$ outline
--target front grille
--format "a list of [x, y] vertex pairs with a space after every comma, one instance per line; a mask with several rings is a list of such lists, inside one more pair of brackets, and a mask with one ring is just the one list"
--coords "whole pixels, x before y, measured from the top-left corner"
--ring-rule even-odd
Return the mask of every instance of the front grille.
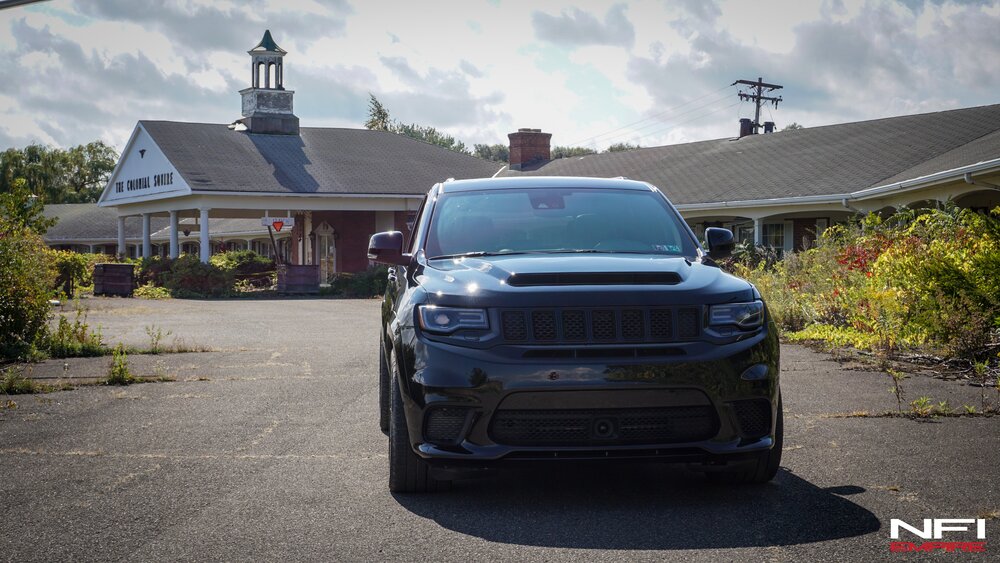
[[769, 434], [771, 427], [771, 405], [769, 401], [765, 399], [753, 399], [732, 402], [732, 406], [736, 414], [741, 431], [741, 435], [747, 438], [760, 438]]
[[518, 311], [504, 311], [502, 315], [503, 333], [505, 340], [512, 341], [523, 341], [527, 339], [527, 325], [525, 321], [525, 316], [524, 312]]
[[605, 344], [619, 342], [635, 342], [664, 343], [697, 338], [701, 332], [701, 307], [661, 307], [648, 309], [638, 308], [550, 309], [506, 310], [501, 312], [502, 333], [505, 340], [514, 343], [554, 344], [563, 342], [572, 343], [583, 343], [588, 342]]
[[712, 438], [718, 432], [718, 420], [712, 406], [685, 406], [678, 407], [600, 409], [498, 410], [491, 421], [490, 434], [495, 443], [516, 446], [566, 446], [666, 444], [698, 441]]

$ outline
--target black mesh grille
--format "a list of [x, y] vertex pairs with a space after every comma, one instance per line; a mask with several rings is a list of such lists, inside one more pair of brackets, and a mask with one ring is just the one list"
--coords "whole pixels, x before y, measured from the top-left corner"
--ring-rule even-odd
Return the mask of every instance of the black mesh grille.
[[496, 443], [519, 446], [563, 446], [659, 444], [688, 442], [709, 439], [718, 432], [718, 421], [712, 406], [614, 409], [532, 410], [498, 410], [491, 421], [491, 436]]
[[685, 308], [678, 311], [678, 333], [681, 338], [690, 338], [698, 336], [699, 332], [698, 322], [699, 312], [697, 309]]
[[732, 402], [732, 406], [735, 411], [740, 427], [742, 436], [749, 438], [759, 438], [769, 434], [771, 427], [771, 405], [769, 401], [765, 399], [752, 399]]
[[672, 311], [668, 309], [654, 309], [650, 311], [650, 336], [655, 341], [667, 341], [671, 340], [673, 335], [672, 320]]
[[524, 313], [519, 311], [506, 311], [502, 313], [503, 334], [505, 339], [509, 341], [522, 341], [527, 339], [527, 331]]
[[501, 312], [502, 332], [505, 340], [512, 342], [534, 342], [550, 344], [562, 342], [574, 343], [585, 342], [603, 343], [624, 342], [666, 343], [684, 339], [697, 338], [701, 331], [701, 309], [696, 307], [675, 308], [661, 307], [652, 309], [628, 308], [624, 309], [610, 308], [584, 310], [580, 309], [559, 310], [551, 309], [506, 310]]
[[596, 310], [592, 312], [592, 332], [594, 340], [608, 341], [616, 339], [615, 312], [611, 310]]
[[454, 443], [462, 438], [461, 433], [464, 428], [469, 409], [457, 407], [439, 407], [431, 409], [428, 413], [424, 427], [424, 434], [426, 441], [434, 443]]
[[645, 334], [644, 312], [641, 310], [628, 309], [630, 310], [623, 310], [621, 322], [622, 337], [627, 340], [640, 340], [644, 338]]
[[533, 335], [536, 340], [550, 341], [556, 339], [556, 334], [555, 313], [552, 311], [532, 311], [532, 329]]
[[572, 341], [580, 341], [586, 339], [586, 327], [585, 312], [578, 310], [568, 310], [562, 312], [563, 337], [567, 340]]

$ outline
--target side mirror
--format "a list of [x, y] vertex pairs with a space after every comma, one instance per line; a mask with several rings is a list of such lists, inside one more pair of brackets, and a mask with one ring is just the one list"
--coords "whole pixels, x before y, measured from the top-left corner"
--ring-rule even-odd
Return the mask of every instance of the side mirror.
[[368, 258], [379, 263], [394, 265], [404, 265], [409, 263], [410, 259], [410, 255], [404, 255], [402, 251], [403, 243], [403, 234], [397, 231], [375, 233], [370, 239], [368, 251]]
[[735, 245], [734, 235], [730, 230], [716, 227], [711, 227], [706, 229], [705, 234], [706, 243], [709, 257], [715, 260], [723, 259], [730, 256]]

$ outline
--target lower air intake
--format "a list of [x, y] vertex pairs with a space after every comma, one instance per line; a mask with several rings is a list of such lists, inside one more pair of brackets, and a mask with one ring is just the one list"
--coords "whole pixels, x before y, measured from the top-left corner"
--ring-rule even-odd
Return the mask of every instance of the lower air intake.
[[518, 446], [595, 446], [680, 443], [709, 439], [718, 432], [718, 422], [714, 409], [710, 406], [604, 409], [498, 410], [491, 421], [490, 434], [495, 443]]

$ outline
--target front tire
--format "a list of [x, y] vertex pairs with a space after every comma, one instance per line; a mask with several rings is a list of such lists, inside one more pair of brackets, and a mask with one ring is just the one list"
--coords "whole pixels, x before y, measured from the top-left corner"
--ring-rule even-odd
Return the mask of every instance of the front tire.
[[398, 367], [393, 354], [390, 358], [390, 391], [391, 397], [389, 413], [389, 491], [396, 493], [420, 493], [434, 491], [445, 487], [448, 483], [435, 480], [432, 476], [428, 464], [413, 451], [410, 441], [400, 389]]

